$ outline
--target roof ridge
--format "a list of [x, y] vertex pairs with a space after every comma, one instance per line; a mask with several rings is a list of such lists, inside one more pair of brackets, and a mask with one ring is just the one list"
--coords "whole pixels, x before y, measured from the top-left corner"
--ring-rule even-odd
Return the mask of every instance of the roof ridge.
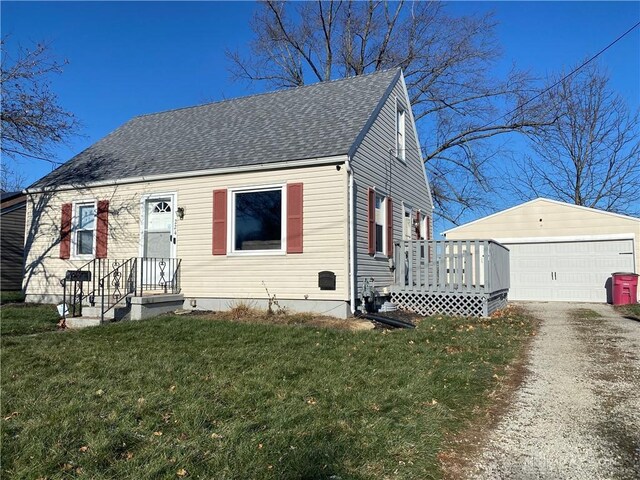
[[199, 108], [240, 100], [263, 96], [278, 94], [286, 92], [297, 91], [302, 89], [315, 87], [338, 83], [344, 81], [367, 77], [372, 77], [383, 73], [387, 73], [391, 71], [397, 72], [402, 67], [394, 67], [360, 75], [356, 75], [324, 81], [319, 81], [314, 83], [283, 89], [257, 93], [248, 95], [220, 100], [182, 107], [173, 108], [156, 112], [139, 114], [132, 117], [129, 121], [139, 118], [168, 113], [183, 110]]

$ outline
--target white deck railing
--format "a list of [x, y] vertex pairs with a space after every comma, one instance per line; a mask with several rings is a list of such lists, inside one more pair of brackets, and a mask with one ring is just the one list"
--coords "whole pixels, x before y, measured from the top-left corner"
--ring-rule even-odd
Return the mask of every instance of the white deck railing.
[[509, 249], [492, 240], [458, 240], [446, 241], [424, 240], [408, 240], [396, 242], [394, 252], [395, 280], [394, 289], [401, 291], [410, 291], [452, 293], [492, 293], [509, 289]]

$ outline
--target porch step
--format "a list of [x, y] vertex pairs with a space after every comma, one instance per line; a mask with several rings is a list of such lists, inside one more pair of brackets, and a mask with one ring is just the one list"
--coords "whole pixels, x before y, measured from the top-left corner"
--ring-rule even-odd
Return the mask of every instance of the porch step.
[[66, 320], [66, 324], [67, 328], [74, 329], [79, 329], [88, 327], [92, 327], [101, 325], [100, 317], [92, 317], [85, 316], [81, 317], [68, 317]]
[[[128, 320], [130, 312], [130, 307], [125, 305], [121, 305], [111, 309], [106, 312], [104, 316], [105, 321], [113, 321]], [[101, 318], [101, 307], [97, 306], [83, 306], [82, 311], [84, 317]]]

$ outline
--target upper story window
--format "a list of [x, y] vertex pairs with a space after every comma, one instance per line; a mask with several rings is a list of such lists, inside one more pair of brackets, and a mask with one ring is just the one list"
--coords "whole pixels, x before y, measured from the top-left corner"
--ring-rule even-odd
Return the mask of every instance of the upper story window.
[[91, 256], [94, 254], [95, 232], [96, 207], [94, 202], [89, 203], [81, 203], [75, 205], [74, 222], [72, 229], [74, 233], [74, 252], [76, 256]]
[[385, 226], [386, 220], [385, 198], [383, 195], [376, 193], [375, 206], [375, 226], [376, 230], [375, 235], [375, 253], [384, 253], [385, 238], [386, 230]]
[[405, 115], [406, 117], [405, 111], [398, 107], [396, 118], [396, 156], [402, 160], [405, 160]]
[[283, 250], [283, 191], [281, 187], [247, 191], [234, 191], [232, 205], [232, 239], [234, 252], [255, 251], [266, 251]]

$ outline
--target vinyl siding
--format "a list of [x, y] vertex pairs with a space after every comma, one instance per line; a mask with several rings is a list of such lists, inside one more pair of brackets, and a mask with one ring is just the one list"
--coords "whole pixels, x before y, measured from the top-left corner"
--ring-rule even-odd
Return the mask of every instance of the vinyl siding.
[[[59, 260], [59, 234], [62, 204], [89, 199], [110, 200], [108, 258], [127, 258], [140, 256], [141, 197], [146, 194], [176, 193], [178, 206], [185, 209], [184, 220], [176, 220], [177, 243], [176, 256], [182, 260], [181, 286], [185, 297], [230, 298], [267, 298], [263, 281], [271, 294], [283, 299], [348, 300], [347, 221], [347, 186], [346, 169], [337, 170], [333, 165], [306, 168], [253, 172], [185, 178], [60, 192], [49, 197], [40, 193], [29, 200], [28, 218], [39, 219], [29, 231], [27, 269], [27, 295], [40, 295], [60, 292], [59, 281], [67, 270], [82, 266], [87, 260]], [[213, 189], [295, 183], [304, 183], [303, 253], [286, 255], [212, 256], [212, 215]], [[318, 271], [331, 270], [336, 274], [337, 290], [321, 291], [318, 287]]]
[[626, 218], [592, 210], [540, 199], [497, 214], [488, 218], [484, 218], [470, 224], [460, 226], [447, 232], [446, 236], [447, 240], [492, 238], [496, 240], [522, 238], [573, 237], [603, 235], [627, 234], [634, 239], [634, 252], [636, 273], [640, 272], [640, 250], [638, 246], [640, 239], [640, 221], [632, 218]]
[[[365, 278], [374, 278], [374, 284], [378, 289], [390, 286], [393, 282], [393, 273], [389, 267], [389, 260], [385, 255], [377, 254], [373, 256], [368, 254], [367, 190], [370, 186], [386, 196], [391, 196], [393, 201], [393, 237], [395, 242], [402, 238], [402, 226], [403, 204], [420, 210], [431, 219], [432, 207], [418, 145], [417, 136], [410, 115], [403, 83], [399, 80], [378, 114], [352, 158], [354, 177], [356, 204], [356, 239], [357, 249], [356, 264], [358, 296]], [[405, 120], [406, 149], [405, 161], [393, 158], [396, 146], [396, 103], [406, 111]]]
[[19, 290], [22, 288], [24, 240], [25, 226], [25, 214], [26, 208], [24, 203], [6, 207], [0, 216], [0, 222], [1, 282], [1, 290]]

